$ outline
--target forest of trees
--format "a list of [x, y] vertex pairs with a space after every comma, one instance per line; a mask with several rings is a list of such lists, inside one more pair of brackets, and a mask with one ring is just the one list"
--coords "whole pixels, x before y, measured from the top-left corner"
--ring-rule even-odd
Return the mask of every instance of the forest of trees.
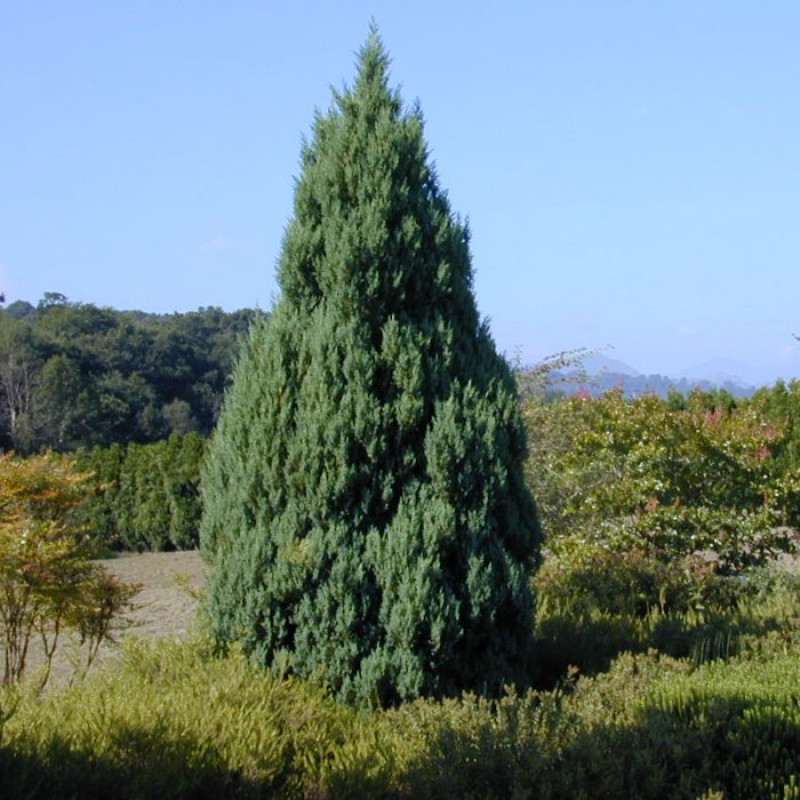
[[73, 303], [60, 293], [47, 293], [37, 305], [17, 300], [0, 311], [0, 449], [29, 454], [49, 449], [65, 452], [84, 447], [159, 441], [174, 433], [183, 434], [191, 432], [207, 435], [213, 428], [241, 338], [257, 312], [248, 309], [227, 313], [218, 308], [203, 308], [193, 312], [161, 315], [104, 308], [88, 303]]

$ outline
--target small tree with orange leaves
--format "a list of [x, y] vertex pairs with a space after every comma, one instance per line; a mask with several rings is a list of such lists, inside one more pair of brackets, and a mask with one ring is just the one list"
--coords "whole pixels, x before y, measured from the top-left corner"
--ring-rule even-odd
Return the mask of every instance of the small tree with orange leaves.
[[42, 688], [49, 677], [53, 657], [64, 631], [73, 631], [84, 649], [86, 668], [92, 662], [101, 643], [111, 638], [111, 624], [115, 616], [128, 606], [136, 587], [120, 583], [93, 561], [97, 554], [95, 547], [75, 519], [74, 509], [83, 501], [87, 474], [77, 472], [71, 460], [50, 454], [23, 459], [10, 454], [0, 455], [0, 645], [3, 651], [2, 686], [17, 685], [25, 671], [32, 645], [38, 641], [44, 657], [44, 668], [39, 682]]

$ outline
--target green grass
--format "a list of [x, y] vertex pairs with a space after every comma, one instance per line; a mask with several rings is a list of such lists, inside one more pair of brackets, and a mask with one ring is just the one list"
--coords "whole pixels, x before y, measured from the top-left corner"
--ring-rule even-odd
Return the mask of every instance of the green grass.
[[85, 683], [37, 695], [0, 693], [0, 797], [17, 798], [375, 797], [380, 798], [791, 798], [800, 796], [800, 599], [795, 583], [787, 579], [765, 577], [735, 609], [662, 617], [655, 613], [636, 620], [597, 615], [594, 625], [572, 630], [566, 609], [543, 619], [552, 622], [549, 639], [540, 636], [540, 648], [560, 648], [571, 638], [575, 660], [591, 665], [590, 649], [608, 641], [603, 668], [565, 671], [558, 686], [492, 701], [470, 695], [444, 702], [420, 701], [392, 710], [365, 712], [338, 705], [319, 688], [290, 678], [272, 676], [251, 665], [237, 652], [220, 657], [202, 638], [188, 642], [130, 642], [119, 660], [107, 663]]

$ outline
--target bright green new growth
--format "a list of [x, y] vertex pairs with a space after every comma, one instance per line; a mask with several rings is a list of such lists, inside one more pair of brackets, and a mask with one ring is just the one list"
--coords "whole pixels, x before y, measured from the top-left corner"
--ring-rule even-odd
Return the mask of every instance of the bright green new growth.
[[304, 145], [293, 216], [278, 267], [282, 295], [268, 320], [256, 323], [236, 369], [205, 467], [202, 546], [213, 567], [207, 605], [219, 639], [240, 642], [258, 661], [327, 683], [340, 698], [353, 702], [386, 704], [421, 696], [447, 696], [467, 689], [494, 694], [510, 683], [528, 683], [533, 629], [533, 605], [529, 581], [540, 538], [536, 509], [522, 478], [526, 444], [513, 377], [478, 315], [473, 295], [467, 228], [455, 218], [428, 162], [420, 110], [405, 111], [387, 79], [388, 59], [375, 30], [360, 54], [356, 86], [337, 95], [330, 113], [316, 116], [312, 140]]

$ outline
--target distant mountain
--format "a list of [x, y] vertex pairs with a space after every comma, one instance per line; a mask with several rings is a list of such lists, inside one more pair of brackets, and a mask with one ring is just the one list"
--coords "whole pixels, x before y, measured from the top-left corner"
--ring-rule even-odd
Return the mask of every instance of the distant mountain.
[[582, 361], [582, 370], [588, 374], [593, 375], [604, 373], [611, 373], [635, 377], [640, 376], [642, 373], [627, 363], [605, 356], [600, 353], [595, 353]]
[[726, 359], [716, 359], [686, 370], [680, 377], [672, 377], [659, 374], [644, 374], [628, 364], [596, 353], [583, 361], [582, 366], [552, 371], [549, 376], [549, 385], [551, 389], [569, 394], [586, 391], [595, 396], [613, 389], [621, 388], [626, 397], [631, 397], [652, 392], [664, 398], [672, 389], [686, 395], [697, 388], [706, 391], [719, 388], [723, 389], [738, 397], [752, 396], [756, 385], [739, 376], [738, 370], [747, 373], [746, 365]]
[[753, 369], [749, 364], [731, 359], [717, 358], [693, 365], [680, 371], [681, 378], [707, 380], [716, 383], [722, 383], [729, 382], [742, 385], [748, 385], [761, 382], [752, 379]]
[[680, 371], [679, 375], [691, 378], [701, 378], [720, 383], [727, 381], [739, 384], [757, 387], [774, 385], [779, 376], [788, 381], [798, 376], [798, 363], [760, 363], [756, 365], [732, 359], [719, 358], [690, 366]]

